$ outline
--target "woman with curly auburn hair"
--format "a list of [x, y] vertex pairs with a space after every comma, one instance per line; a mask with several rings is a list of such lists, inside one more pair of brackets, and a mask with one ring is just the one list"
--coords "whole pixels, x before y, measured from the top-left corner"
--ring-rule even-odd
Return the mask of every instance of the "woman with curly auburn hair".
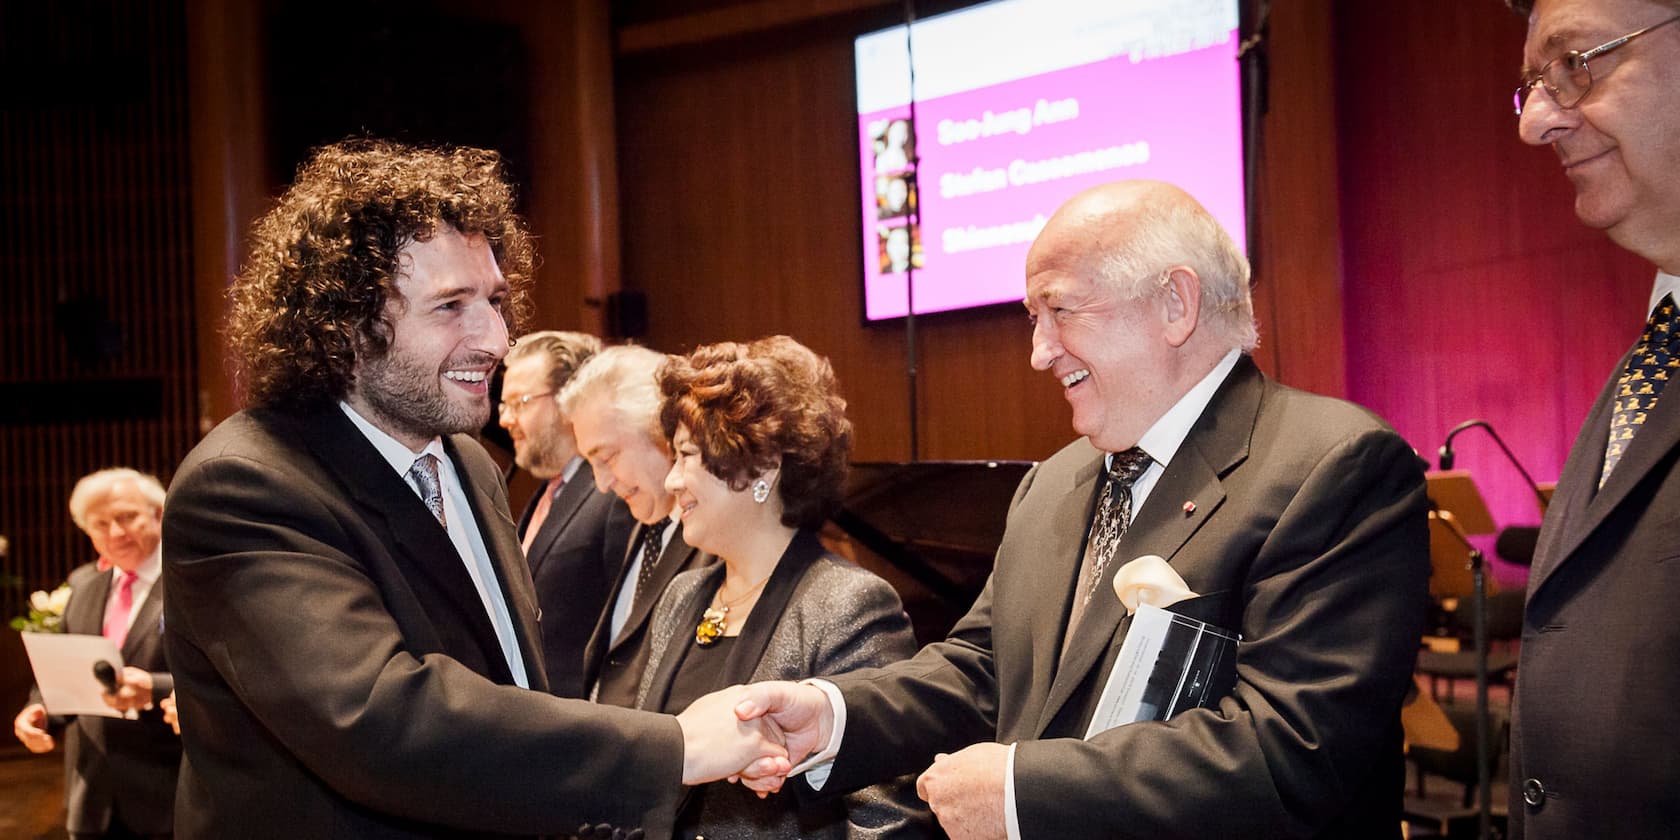
[[[665, 361], [658, 378], [663, 400], [659, 419], [676, 456], [665, 486], [675, 497], [685, 540], [722, 562], [676, 576], [656, 606], [649, 632], [650, 656], [637, 693], [637, 708], [676, 713], [708, 692], [738, 683], [835, 674], [903, 659], [915, 651], [914, 638], [897, 594], [885, 581], [825, 550], [817, 532], [839, 501], [853, 433], [829, 363], [791, 338], [778, 336], [745, 344], [719, 343]], [[683, 837], [857, 837], [927, 836], [932, 824], [908, 778], [802, 808], [792, 794], [779, 794], [766, 804], [740, 785], [713, 784], [697, 788], [678, 817], [677, 834]]]

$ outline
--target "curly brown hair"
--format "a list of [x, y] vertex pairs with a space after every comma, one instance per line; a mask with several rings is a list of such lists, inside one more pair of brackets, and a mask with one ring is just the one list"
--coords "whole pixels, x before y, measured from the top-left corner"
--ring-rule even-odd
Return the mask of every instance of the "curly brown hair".
[[511, 330], [525, 317], [536, 256], [524, 222], [514, 211], [514, 196], [498, 152], [466, 147], [421, 148], [378, 139], [352, 139], [320, 148], [299, 169], [295, 182], [253, 227], [251, 255], [230, 289], [231, 310], [225, 332], [248, 400], [258, 406], [290, 405], [344, 397], [351, 389], [359, 350], [377, 358], [388, 349], [393, 331], [385, 303], [396, 296], [400, 251], [412, 241], [428, 241], [442, 224], [466, 235], [484, 236], [510, 288], [501, 308]]
[[774, 336], [743, 344], [726, 342], [699, 347], [687, 356], [672, 356], [659, 368], [658, 381], [663, 398], [659, 419], [665, 436], [672, 437], [679, 425], [688, 429], [708, 471], [739, 492], [754, 478], [781, 463], [777, 490], [783, 505], [782, 523], [791, 527], [818, 528], [838, 504], [848, 468], [852, 429], [830, 362], [788, 336]]

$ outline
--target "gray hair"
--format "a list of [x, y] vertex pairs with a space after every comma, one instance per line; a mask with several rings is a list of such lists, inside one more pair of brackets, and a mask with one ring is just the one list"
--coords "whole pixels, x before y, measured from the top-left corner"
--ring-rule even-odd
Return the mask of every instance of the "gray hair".
[[597, 399], [605, 400], [616, 412], [621, 421], [636, 426], [654, 443], [663, 443], [664, 439], [658, 420], [662, 397], [657, 382], [657, 371], [666, 359], [665, 355], [644, 347], [625, 345], [606, 348], [594, 355], [577, 370], [559, 393], [559, 405], [564, 415], [573, 416], [581, 405]]
[[527, 358], [541, 357], [546, 360], [546, 381], [548, 389], [557, 395], [577, 370], [592, 357], [604, 348], [600, 338], [584, 333], [547, 330], [535, 332], [519, 337], [504, 359], [504, 364], [510, 366]]
[[157, 511], [161, 512], [164, 506], [166, 494], [163, 485], [155, 476], [125, 467], [101, 469], [80, 479], [73, 488], [69, 501], [69, 510], [76, 527], [86, 530], [86, 517], [88, 509], [99, 499], [103, 498], [117, 485], [125, 482], [132, 484], [142, 497]]
[[1259, 344], [1250, 291], [1250, 265], [1227, 232], [1211, 214], [1194, 201], [1142, 201], [1128, 218], [1129, 229], [1123, 243], [1099, 256], [1098, 279], [1125, 300], [1136, 300], [1157, 293], [1164, 285], [1167, 272], [1178, 266], [1190, 267], [1200, 279], [1201, 320], [1230, 341], [1231, 346], [1249, 353]]

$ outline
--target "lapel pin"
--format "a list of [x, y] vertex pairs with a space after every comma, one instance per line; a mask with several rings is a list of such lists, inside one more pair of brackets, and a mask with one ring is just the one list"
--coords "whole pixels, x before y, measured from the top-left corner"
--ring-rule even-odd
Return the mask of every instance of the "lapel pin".
[[1195, 502], [1191, 500], [1188, 500], [1183, 503], [1183, 510], [1186, 515], [1194, 514], [1196, 507]]

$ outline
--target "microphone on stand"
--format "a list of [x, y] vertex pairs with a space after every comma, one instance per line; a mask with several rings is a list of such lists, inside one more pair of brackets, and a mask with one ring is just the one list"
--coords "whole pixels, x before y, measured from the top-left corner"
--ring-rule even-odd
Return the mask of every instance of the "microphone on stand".
[[1535, 481], [1489, 423], [1485, 420], [1473, 419], [1461, 423], [1449, 430], [1442, 445], [1438, 451], [1439, 467], [1442, 471], [1452, 469], [1455, 458], [1455, 454], [1452, 448], [1452, 441], [1458, 434], [1472, 428], [1482, 428], [1491, 436], [1509, 461], [1516, 469], [1535, 496], [1542, 514], [1546, 512], [1549, 502]]

